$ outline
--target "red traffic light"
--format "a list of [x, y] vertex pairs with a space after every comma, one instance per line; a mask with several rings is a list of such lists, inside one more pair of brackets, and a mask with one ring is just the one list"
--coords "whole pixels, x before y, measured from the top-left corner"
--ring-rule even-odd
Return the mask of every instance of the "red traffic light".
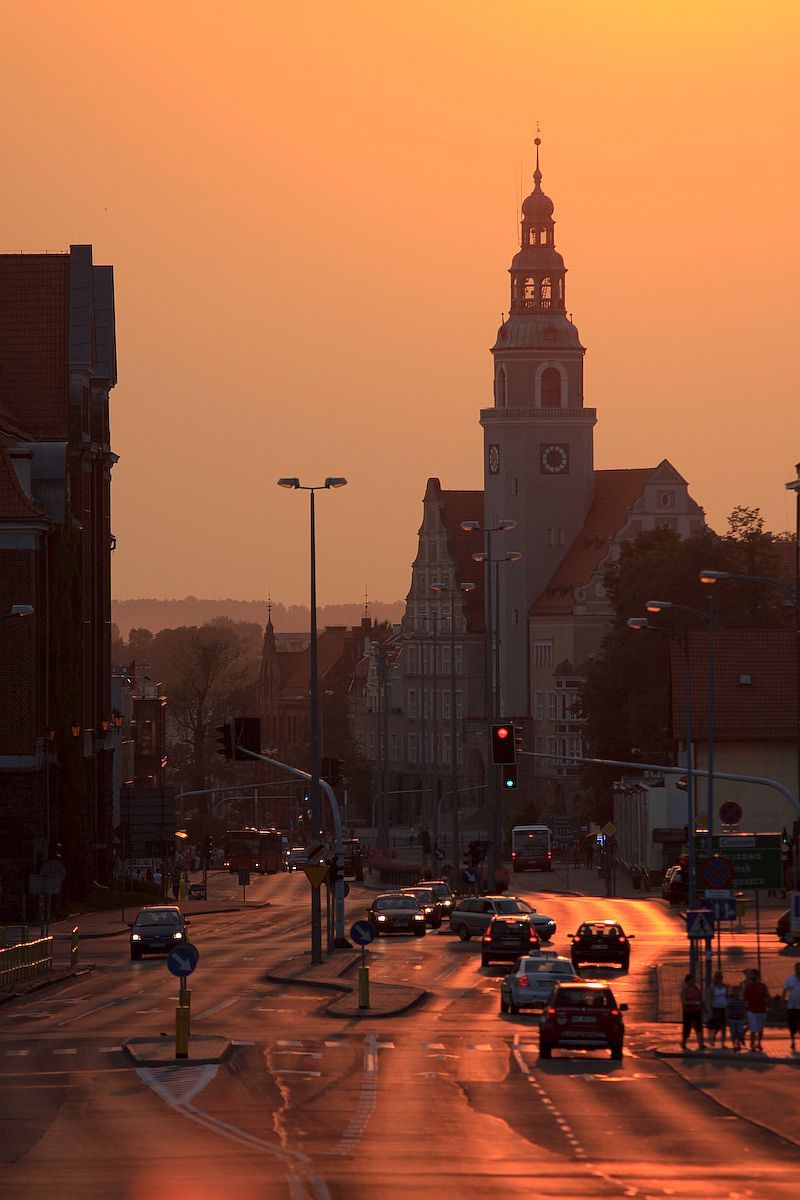
[[496, 736], [500, 739], [504, 739], [510, 736], [510, 730], [505, 726], [499, 726], [496, 732]]
[[504, 765], [516, 763], [516, 749], [513, 724], [507, 723], [491, 725], [491, 758], [494, 765]]

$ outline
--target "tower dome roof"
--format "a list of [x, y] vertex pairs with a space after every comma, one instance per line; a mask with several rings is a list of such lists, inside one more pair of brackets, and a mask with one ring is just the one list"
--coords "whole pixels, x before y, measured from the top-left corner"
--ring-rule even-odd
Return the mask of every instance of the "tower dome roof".
[[536, 168], [534, 174], [534, 191], [523, 201], [522, 210], [524, 218], [534, 221], [546, 221], [552, 218], [554, 207], [552, 200], [542, 191], [541, 186], [542, 175], [539, 164], [539, 147], [542, 141], [538, 136], [535, 140], [536, 150]]

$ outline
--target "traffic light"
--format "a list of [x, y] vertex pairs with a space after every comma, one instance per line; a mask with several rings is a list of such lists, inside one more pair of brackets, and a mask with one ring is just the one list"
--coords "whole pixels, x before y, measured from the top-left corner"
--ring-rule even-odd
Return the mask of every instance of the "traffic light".
[[335, 757], [323, 757], [321, 760], [321, 767], [320, 774], [331, 786], [335, 787], [339, 785], [341, 764], [339, 759]]
[[491, 725], [491, 746], [492, 764], [502, 766], [516, 763], [516, 755], [515, 732], [513, 723], [508, 722]]
[[228, 760], [234, 759], [234, 723], [232, 718], [226, 718], [223, 724], [217, 727], [218, 738], [217, 739], [217, 753], [221, 756]]
[[502, 777], [502, 785], [504, 789], [516, 789], [518, 785], [517, 768], [516, 764], [509, 764], [502, 767], [501, 775]]
[[485, 860], [487, 852], [492, 843], [475, 839], [468, 844], [468, 850], [465, 856], [465, 861], [468, 861], [470, 866], [477, 867], [479, 863]]
[[251, 754], [242, 752], [249, 751], [257, 755], [261, 755], [261, 736], [260, 717], [236, 717], [233, 722], [234, 742], [234, 759], [240, 761], [253, 761]]

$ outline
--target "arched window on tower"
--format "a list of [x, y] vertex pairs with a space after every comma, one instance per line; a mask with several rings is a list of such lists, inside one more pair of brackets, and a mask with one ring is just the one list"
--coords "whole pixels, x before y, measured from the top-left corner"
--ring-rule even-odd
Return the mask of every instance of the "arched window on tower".
[[562, 277], [558, 278], [558, 297], [559, 305], [563, 306], [564, 302], [564, 281]]
[[539, 230], [539, 244], [543, 246], [547, 245], [547, 231], [545, 226]]
[[555, 367], [549, 367], [544, 370], [541, 377], [541, 407], [561, 407], [561, 374]]
[[550, 277], [543, 277], [541, 284], [541, 307], [543, 310], [552, 308], [552, 286]]
[[497, 372], [495, 390], [495, 401], [496, 407], [506, 407], [507, 403], [506, 372], [502, 366]]
[[534, 246], [536, 243], [536, 231], [533, 227], [529, 231], [529, 245]]
[[528, 277], [524, 279], [523, 302], [523, 308], [530, 309], [534, 308], [536, 299], [536, 283], [533, 277]]

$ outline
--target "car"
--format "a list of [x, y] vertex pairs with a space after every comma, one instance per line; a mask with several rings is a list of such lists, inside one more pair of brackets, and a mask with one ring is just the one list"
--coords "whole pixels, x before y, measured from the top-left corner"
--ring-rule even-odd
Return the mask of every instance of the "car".
[[418, 901], [425, 915], [426, 921], [432, 928], [437, 929], [441, 926], [443, 918], [443, 910], [432, 889], [421, 885], [416, 885], [412, 887], [405, 887], [401, 889], [402, 894], [413, 895]]
[[180, 909], [173, 905], [154, 905], [143, 907], [130, 925], [130, 960], [140, 960], [145, 953], [167, 953], [177, 944], [188, 941], [187, 928], [190, 922], [184, 919]]
[[686, 903], [688, 898], [688, 890], [683, 869], [680, 865], [673, 865], [666, 870], [662, 884], [662, 896], [673, 906]]
[[289, 871], [300, 870], [308, 864], [308, 857], [304, 847], [292, 847], [289, 851], [286, 868]]
[[481, 964], [484, 968], [495, 962], [515, 962], [521, 954], [528, 954], [540, 946], [538, 935], [525, 914], [515, 916], [495, 916], [490, 922], [483, 935], [481, 949]]
[[791, 933], [791, 911], [788, 909], [781, 914], [776, 925], [776, 935], [778, 939], [786, 944], [791, 946], [800, 945], [800, 933]]
[[367, 918], [374, 927], [378, 936], [393, 933], [412, 933], [420, 938], [426, 935], [426, 917], [415, 896], [397, 892], [381, 894], [375, 897], [367, 913]]
[[606, 1048], [610, 1050], [612, 1059], [621, 1060], [623, 1055], [624, 1025], [622, 1013], [627, 1010], [627, 1004], [618, 1004], [610, 987], [598, 982], [556, 982], [541, 1015], [539, 1030], [539, 1054], [541, 1059], [551, 1059], [553, 1049], [564, 1047], [595, 1049]]
[[549, 940], [556, 928], [555, 920], [537, 913], [527, 901], [517, 896], [498, 895], [463, 899], [450, 913], [450, 929], [464, 941], [469, 940], [472, 936], [482, 934], [495, 916], [512, 916], [523, 915], [533, 924], [542, 940]]
[[207, 884], [203, 881], [197, 881], [188, 883], [187, 892], [187, 898], [193, 900], [207, 900]]
[[579, 978], [575, 968], [570, 960], [553, 952], [544, 952], [540, 955], [520, 957], [506, 976], [501, 980], [500, 999], [500, 1012], [515, 1014], [524, 1008], [542, 1007], [547, 1001], [556, 983], [575, 981]]
[[419, 880], [415, 886], [421, 886], [430, 888], [434, 893], [443, 911], [443, 916], [448, 915], [456, 903], [447, 880]]
[[567, 934], [572, 939], [571, 959], [575, 968], [584, 963], [601, 964], [614, 963], [627, 970], [629, 966], [630, 956], [630, 942], [636, 935], [626, 935], [619, 923], [608, 920], [582, 922], [575, 934]]

